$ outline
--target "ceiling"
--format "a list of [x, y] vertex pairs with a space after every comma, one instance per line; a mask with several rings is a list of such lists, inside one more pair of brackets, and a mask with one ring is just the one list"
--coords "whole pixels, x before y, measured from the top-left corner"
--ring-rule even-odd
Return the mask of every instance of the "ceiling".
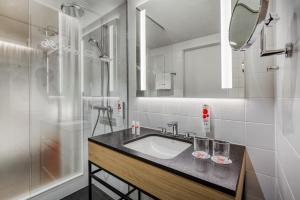
[[220, 31], [220, 0], [153, 0], [149, 0], [137, 7], [141, 10], [145, 9], [148, 16], [165, 28], [165, 30], [160, 28], [148, 18], [147, 23], [147, 43], [150, 48], [155, 48], [172, 44], [212, 34], [219, 33]]
[[[112, 10], [125, 2], [125, 0], [31, 0], [29, 4], [29, 0], [0, 0], [0, 39], [15, 42], [26, 45], [29, 37], [29, 7], [30, 5], [30, 13], [31, 17], [30, 22], [33, 26], [31, 34], [38, 34], [38, 31], [34, 30], [33, 29], [44, 28], [48, 26], [52, 26], [58, 28], [58, 12], [62, 3], [69, 3], [73, 2], [79, 5], [84, 8], [85, 12], [84, 16], [78, 19], [83, 27], [94, 21]], [[38, 36], [31, 35], [33, 38]]]

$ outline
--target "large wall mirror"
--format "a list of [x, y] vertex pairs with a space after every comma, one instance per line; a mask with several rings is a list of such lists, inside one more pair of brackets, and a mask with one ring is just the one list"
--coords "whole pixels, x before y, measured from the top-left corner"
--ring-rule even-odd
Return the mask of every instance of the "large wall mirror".
[[169, 0], [147, 0], [136, 7], [136, 23], [137, 39], [136, 43], [137, 59], [137, 97], [177, 97], [200, 98], [239, 98], [244, 97], [243, 53], [232, 51], [228, 41], [228, 34], [231, 11], [231, 6], [233, 7], [229, 1], [214, 0], [183, 0], [179, 1]]

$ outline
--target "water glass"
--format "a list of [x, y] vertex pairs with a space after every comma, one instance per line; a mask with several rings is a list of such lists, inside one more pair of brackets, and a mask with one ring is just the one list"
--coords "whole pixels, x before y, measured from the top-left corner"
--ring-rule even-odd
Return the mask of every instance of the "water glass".
[[230, 151], [230, 143], [225, 141], [215, 140], [213, 142], [213, 155], [212, 160], [217, 163], [222, 164], [229, 164], [230, 162], [230, 157], [229, 159]]
[[194, 149], [193, 156], [197, 158], [203, 159], [207, 159], [210, 158], [209, 151], [209, 139], [204, 137], [205, 138], [197, 137], [195, 135], [194, 140]]

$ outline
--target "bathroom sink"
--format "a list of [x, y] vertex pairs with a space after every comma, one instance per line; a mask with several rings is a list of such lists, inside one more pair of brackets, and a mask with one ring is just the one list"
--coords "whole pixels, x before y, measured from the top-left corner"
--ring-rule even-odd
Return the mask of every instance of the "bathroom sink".
[[159, 136], [153, 136], [151, 135], [128, 143], [124, 145], [124, 146], [128, 148], [142, 153], [148, 155], [161, 159], [171, 159], [175, 157], [186, 149], [191, 146], [191, 143], [181, 141], [169, 138], [167, 138]]

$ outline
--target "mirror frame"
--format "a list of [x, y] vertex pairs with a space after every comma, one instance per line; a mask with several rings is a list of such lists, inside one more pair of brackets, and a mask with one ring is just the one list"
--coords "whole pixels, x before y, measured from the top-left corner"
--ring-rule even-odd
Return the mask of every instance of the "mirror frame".
[[[264, 26], [266, 17], [268, 12], [269, 2], [269, 0], [260, 0], [260, 4], [259, 15], [258, 17], [252, 33], [248, 39], [239, 49], [237, 49], [232, 46], [231, 46], [233, 50], [240, 51], [242, 51], [248, 49], [256, 40]], [[232, 13], [231, 20], [230, 19], [229, 34], [231, 31], [231, 24], [233, 20], [233, 15], [237, 7], [240, 0], [238, 0], [236, 3]], [[230, 41], [230, 33], [229, 36], [228, 40]]]

